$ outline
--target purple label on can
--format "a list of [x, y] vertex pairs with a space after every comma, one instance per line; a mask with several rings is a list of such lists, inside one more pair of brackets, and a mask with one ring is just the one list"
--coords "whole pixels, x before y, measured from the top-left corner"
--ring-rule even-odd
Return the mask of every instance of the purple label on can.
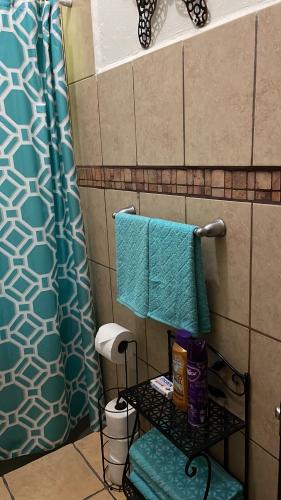
[[203, 424], [207, 421], [208, 415], [208, 372], [207, 363], [203, 362], [193, 362], [189, 360], [187, 368], [188, 384], [188, 419], [189, 423], [193, 426], [199, 426]]

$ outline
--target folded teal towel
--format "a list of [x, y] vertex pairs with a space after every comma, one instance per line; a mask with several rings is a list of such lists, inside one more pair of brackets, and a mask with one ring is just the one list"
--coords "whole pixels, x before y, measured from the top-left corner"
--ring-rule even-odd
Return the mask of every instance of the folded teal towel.
[[210, 318], [203, 267], [201, 247], [201, 240], [194, 235], [195, 226], [157, 219], [151, 219], [149, 226], [149, 308], [148, 317], [180, 329], [185, 329], [196, 335], [210, 332]]
[[148, 232], [150, 219], [145, 217], [120, 213], [116, 215], [115, 225], [116, 243], [117, 290], [117, 301], [133, 311], [138, 316], [146, 319], [148, 311], [148, 275], [149, 270], [148, 253]]
[[155, 494], [148, 485], [134, 470], [130, 475], [130, 479], [131, 481], [137, 489], [143, 496], [146, 500], [159, 500], [159, 497], [155, 495]]
[[[184, 499], [193, 500], [202, 500], [205, 491], [207, 480], [207, 462], [203, 457], [199, 457], [193, 461], [192, 465], [198, 468], [195, 476], [191, 478], [185, 474], [185, 469], [187, 461], [187, 457], [156, 429], [152, 429], [134, 443], [130, 449], [130, 460], [133, 470], [147, 485], [157, 498], [168, 500], [180, 500]], [[243, 500], [243, 486], [220, 466], [220, 465], [210, 458], [212, 469], [211, 483], [208, 500]]]
[[[131, 462], [132, 472], [136, 474], [137, 478], [142, 481], [156, 497], [159, 500], [171, 500], [170, 496], [168, 495], [166, 491], [161, 488], [162, 487], [157, 484], [159, 483], [154, 482], [149, 474], [144, 471], [142, 467], [138, 465], [135, 461], [131, 459]], [[142, 486], [141, 482], [139, 486]], [[135, 486], [137, 486], [136, 483]]]

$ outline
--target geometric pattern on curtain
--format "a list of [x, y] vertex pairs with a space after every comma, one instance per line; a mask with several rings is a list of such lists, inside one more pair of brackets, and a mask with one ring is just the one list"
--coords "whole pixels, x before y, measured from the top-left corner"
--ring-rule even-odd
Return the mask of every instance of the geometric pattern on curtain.
[[98, 423], [97, 400], [101, 392], [99, 360], [94, 348], [95, 325], [94, 321], [82, 217], [74, 163], [59, 6], [57, 1], [47, 0], [43, 2], [16, 0], [0, 0], [0, 460], [27, 454], [49, 450], [63, 443], [71, 430], [83, 416], [90, 414], [92, 428], [96, 431]]

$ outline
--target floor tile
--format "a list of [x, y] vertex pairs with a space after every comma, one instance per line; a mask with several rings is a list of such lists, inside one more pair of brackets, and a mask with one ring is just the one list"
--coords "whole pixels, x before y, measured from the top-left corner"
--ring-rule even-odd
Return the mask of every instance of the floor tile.
[[97, 476], [93, 473], [79, 453], [72, 445], [68, 445], [5, 476], [10, 489], [16, 500], [79, 500], [88, 497], [103, 488], [103, 484], [98, 480]]
[[112, 491], [112, 494], [116, 500], [121, 500], [126, 499], [126, 497], [123, 492], [120, 492]]
[[[102, 479], [103, 477], [102, 458], [100, 448], [100, 436], [99, 432], [95, 432], [80, 440], [75, 442], [75, 446], [85, 458], [90, 465]], [[120, 500], [126, 498], [122, 491], [120, 492], [112, 490], [111, 493], [116, 499]], [[106, 490], [100, 493], [100, 495], [104, 494], [105, 499], [109, 498], [109, 496], [106, 496]], [[98, 498], [102, 499], [104, 497], [96, 495], [92, 499]]]
[[92, 496], [91, 496], [89, 500], [112, 500], [112, 497], [110, 493], [105, 489], [100, 492]]
[[0, 477], [0, 499], [3, 500], [11, 500], [11, 497], [2, 479]]
[[80, 440], [75, 442], [75, 446], [85, 458], [90, 465], [97, 473], [102, 479], [103, 476], [102, 461], [100, 441], [100, 432], [96, 432], [90, 434], [84, 438]]

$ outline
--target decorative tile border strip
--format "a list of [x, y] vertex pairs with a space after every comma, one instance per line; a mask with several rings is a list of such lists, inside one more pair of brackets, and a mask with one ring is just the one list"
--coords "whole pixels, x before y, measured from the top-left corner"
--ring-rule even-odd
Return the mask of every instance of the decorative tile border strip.
[[169, 168], [157, 168], [99, 167], [78, 167], [78, 182], [80, 186], [121, 190], [127, 190], [141, 192], [170, 194], [231, 200], [281, 203], [281, 170], [272, 169], [268, 168], [264, 170], [251, 168], [250, 170], [232, 169]]

